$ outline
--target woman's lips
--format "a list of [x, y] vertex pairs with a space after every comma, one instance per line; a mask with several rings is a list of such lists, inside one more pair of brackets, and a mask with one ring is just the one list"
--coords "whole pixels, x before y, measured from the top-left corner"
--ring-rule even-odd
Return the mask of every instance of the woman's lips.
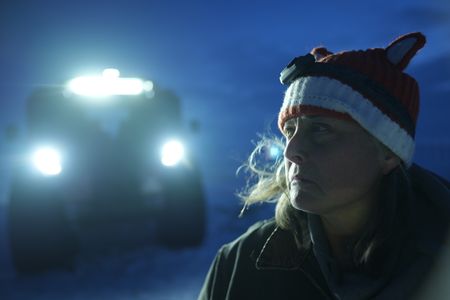
[[295, 177], [294, 175], [291, 181], [293, 183], [314, 183], [313, 181], [303, 177], [299, 175], [295, 175]]

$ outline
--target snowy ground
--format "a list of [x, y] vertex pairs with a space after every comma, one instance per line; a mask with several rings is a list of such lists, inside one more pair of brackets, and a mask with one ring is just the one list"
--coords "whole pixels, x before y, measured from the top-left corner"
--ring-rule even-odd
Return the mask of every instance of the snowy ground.
[[[179, 250], [169, 249], [162, 246], [155, 245], [125, 253], [116, 253], [94, 258], [84, 258], [78, 260], [75, 272], [50, 272], [36, 276], [20, 277], [16, 275], [12, 266], [9, 249], [6, 223], [6, 203], [5, 198], [8, 184], [6, 178], [3, 178], [1, 187], [0, 226], [0, 299], [162, 299], [196, 299], [210, 264], [220, 245], [234, 239], [256, 220], [270, 215], [272, 207], [254, 208], [245, 218], [237, 218], [240, 207], [236, 198], [232, 197], [230, 188], [230, 195], [221, 191], [224, 196], [230, 197], [230, 201], [208, 201], [208, 232], [204, 243], [201, 247]], [[217, 195], [219, 191], [209, 189], [206, 194]]]

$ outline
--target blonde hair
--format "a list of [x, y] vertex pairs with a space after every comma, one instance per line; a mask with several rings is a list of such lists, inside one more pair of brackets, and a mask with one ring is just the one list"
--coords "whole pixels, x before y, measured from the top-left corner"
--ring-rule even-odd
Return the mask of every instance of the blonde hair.
[[305, 213], [296, 209], [291, 206], [287, 189], [285, 167], [283, 154], [277, 158], [268, 162], [262, 162], [261, 157], [272, 147], [276, 147], [279, 149], [284, 149], [285, 143], [283, 139], [274, 135], [262, 135], [260, 139], [244, 164], [238, 169], [238, 173], [243, 170], [250, 176], [247, 179], [247, 184], [244, 189], [236, 194], [242, 201], [244, 206], [241, 212], [241, 217], [249, 206], [257, 203], [270, 202], [276, 202], [275, 215], [276, 224], [282, 229], [289, 230], [295, 233], [296, 239], [300, 238], [298, 242], [304, 244], [308, 242], [307, 237], [302, 236], [300, 228], [306, 225], [302, 217]]

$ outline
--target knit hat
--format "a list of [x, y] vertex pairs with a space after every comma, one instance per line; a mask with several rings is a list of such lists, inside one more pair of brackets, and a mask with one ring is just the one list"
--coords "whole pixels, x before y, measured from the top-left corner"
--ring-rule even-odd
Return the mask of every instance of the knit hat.
[[355, 51], [345, 51], [334, 54], [323, 48], [315, 48], [309, 54], [294, 58], [281, 73], [280, 81], [284, 84], [289, 86], [285, 94], [284, 101], [279, 114], [278, 123], [279, 129], [283, 130], [284, 124], [288, 119], [307, 114], [329, 115], [337, 118], [354, 120], [358, 123], [394, 153], [401, 158], [408, 168], [411, 164], [415, 146], [414, 137], [419, 108], [419, 88], [415, 79], [403, 72], [411, 59], [425, 44], [425, 36], [417, 32], [404, 35], [398, 38], [385, 48], [377, 48]]

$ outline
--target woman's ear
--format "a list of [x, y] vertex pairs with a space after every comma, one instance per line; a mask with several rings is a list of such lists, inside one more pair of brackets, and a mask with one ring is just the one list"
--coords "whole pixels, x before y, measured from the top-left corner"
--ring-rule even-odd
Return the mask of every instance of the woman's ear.
[[384, 175], [388, 174], [389, 173], [398, 166], [399, 166], [401, 162], [400, 158], [391, 151], [387, 149], [386, 150], [384, 153], [384, 158], [382, 162], [382, 171]]

